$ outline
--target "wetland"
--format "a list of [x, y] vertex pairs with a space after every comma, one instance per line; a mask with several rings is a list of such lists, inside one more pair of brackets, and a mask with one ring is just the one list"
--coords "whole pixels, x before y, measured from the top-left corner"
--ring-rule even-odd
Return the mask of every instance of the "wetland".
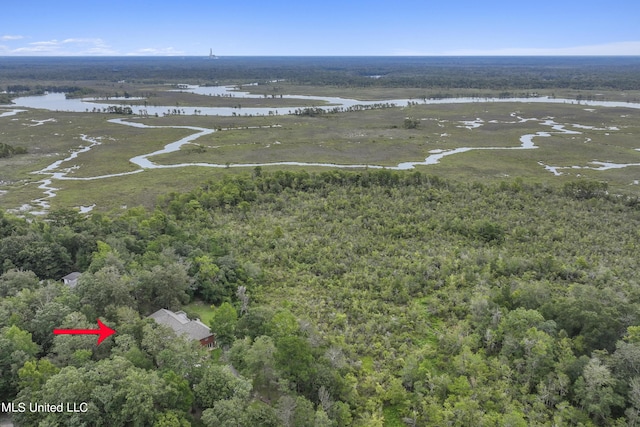
[[[78, 208], [89, 205], [104, 209], [135, 203], [131, 200], [115, 201], [106, 194], [114, 178], [130, 177], [135, 182], [140, 172], [161, 169], [183, 176], [185, 167], [197, 169], [196, 175], [207, 176], [205, 169], [234, 170], [258, 167], [376, 169], [406, 170], [441, 165], [438, 174], [463, 161], [483, 180], [517, 175], [543, 181], [560, 176], [607, 178], [592, 173], [625, 169], [629, 176], [611, 181], [613, 185], [625, 189], [638, 183], [639, 144], [633, 142], [637, 127], [640, 103], [602, 99], [602, 93], [570, 99], [530, 93], [527, 97], [491, 96], [380, 98], [391, 93], [385, 86], [378, 94], [378, 99], [360, 99], [320, 95], [316, 85], [309, 88], [310, 95], [287, 94], [287, 81], [274, 80], [265, 82], [239, 85], [149, 84], [142, 85], [120, 82], [112, 96], [105, 95], [80, 98], [58, 93], [13, 97], [13, 105], [0, 106], [0, 117], [4, 122], [2, 137], [29, 151], [28, 157], [5, 159], [2, 206], [23, 212], [45, 213], [59, 191], [74, 188], [67, 197]], [[503, 155], [508, 150], [535, 150], [536, 154], [516, 155], [521, 169], [514, 168], [513, 155]], [[477, 152], [491, 150], [496, 154], [491, 162], [473, 160]], [[70, 181], [84, 181], [87, 193], [71, 185]], [[17, 192], [33, 195], [32, 199], [20, 201]], [[172, 100], [175, 106], [154, 104], [159, 100]], [[266, 101], [271, 106], [256, 106], [255, 101]], [[405, 120], [414, 120], [415, 127], [407, 128]], [[222, 101], [236, 106], [214, 106]], [[17, 168], [25, 159], [30, 166]], [[300, 86], [291, 86], [292, 91], [301, 92]], [[398, 93], [404, 95], [410, 93], [403, 87]], [[52, 156], [52, 162], [37, 167]], [[102, 186], [105, 190], [95, 192], [95, 186]], [[185, 100], [195, 100], [194, 105], [186, 104]], [[454, 176], [463, 176], [458, 168]]]

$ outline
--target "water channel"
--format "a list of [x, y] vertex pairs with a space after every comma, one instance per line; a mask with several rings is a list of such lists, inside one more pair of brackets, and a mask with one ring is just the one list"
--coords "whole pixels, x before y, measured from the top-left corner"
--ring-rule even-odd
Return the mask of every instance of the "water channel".
[[[435, 99], [409, 98], [367, 101], [346, 98], [296, 95], [282, 95], [283, 99], [300, 99], [309, 101], [311, 107], [329, 110], [336, 108], [346, 109], [357, 106], [371, 106], [381, 104], [387, 104], [402, 107], [410, 103], [431, 104], [486, 103], [534, 103], [577, 104], [588, 106], [613, 107], [622, 107], [640, 109], [640, 103], [635, 103], [608, 101], [579, 101], [561, 98], [541, 97], [507, 98], [474, 98], [470, 97]], [[109, 104], [109, 100], [118, 101], [118, 105], [129, 106], [136, 115], [142, 113], [161, 116], [176, 109], [176, 106], [156, 106], [151, 103], [144, 105], [121, 104], [126, 98], [97, 99], [93, 98], [68, 98], [62, 93], [50, 93], [40, 96], [21, 97], [14, 99], [12, 107], [43, 109], [51, 111], [74, 112], [89, 112], [106, 108]], [[252, 116], [283, 115], [290, 114], [300, 107], [283, 107], [279, 108], [259, 107], [201, 107], [182, 106], [178, 108], [183, 115]], [[263, 95], [253, 94], [239, 90], [233, 86], [189, 86], [178, 91], [210, 96], [219, 96], [239, 99], [248, 98], [263, 98]], [[140, 98], [129, 98], [132, 100]]]

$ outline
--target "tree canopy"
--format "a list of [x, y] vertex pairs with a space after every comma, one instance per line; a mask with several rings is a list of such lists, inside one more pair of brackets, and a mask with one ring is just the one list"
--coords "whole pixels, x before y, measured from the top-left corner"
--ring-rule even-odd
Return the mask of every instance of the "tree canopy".
[[[640, 413], [640, 298], [636, 288], [640, 212], [634, 198], [609, 194], [600, 183], [581, 181], [553, 188], [516, 179], [495, 184], [453, 182], [418, 172], [368, 171], [318, 173], [262, 170], [206, 183], [192, 192], [165, 195], [151, 212], [138, 207], [116, 214], [54, 212], [47, 218], [29, 221], [3, 213], [0, 219], [0, 250], [5, 257], [0, 280], [0, 392], [3, 400], [88, 402], [89, 413], [13, 414], [22, 425], [259, 425], [288, 426], [457, 425], [634, 425]], [[212, 352], [145, 317], [161, 307], [179, 311], [195, 300], [201, 302], [222, 347]], [[52, 336], [53, 327], [90, 327], [98, 317], [119, 332], [96, 347], [94, 337]], [[59, 279], [73, 269], [83, 273], [76, 287], [65, 286]]]

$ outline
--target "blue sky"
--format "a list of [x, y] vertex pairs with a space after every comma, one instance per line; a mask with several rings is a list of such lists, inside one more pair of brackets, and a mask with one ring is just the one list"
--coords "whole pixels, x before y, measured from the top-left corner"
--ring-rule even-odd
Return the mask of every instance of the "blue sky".
[[0, 56], [35, 55], [207, 55], [211, 47], [218, 56], [272, 55], [640, 55], [640, 0], [610, 1], [517, 0], [505, 1], [406, 0], [338, 1], [255, 1], [185, 0], [181, 1], [115, 0], [104, 1], [86, 0], [1, 0]]

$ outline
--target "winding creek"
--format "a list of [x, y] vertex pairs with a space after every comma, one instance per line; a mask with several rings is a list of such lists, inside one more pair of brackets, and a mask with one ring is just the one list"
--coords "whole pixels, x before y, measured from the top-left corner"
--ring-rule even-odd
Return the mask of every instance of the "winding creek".
[[[150, 159], [154, 156], [176, 152], [184, 145], [192, 143], [200, 137], [214, 133], [216, 129], [191, 126], [152, 126], [122, 118], [108, 119], [110, 123], [144, 129], [172, 128], [193, 130], [192, 134], [166, 145], [160, 150], [128, 159], [140, 169], [134, 171], [89, 177], [72, 177], [74, 167], [61, 168], [63, 164], [101, 144], [101, 138], [93, 138], [81, 134], [82, 141], [86, 143], [70, 153], [66, 158], [56, 161], [33, 174], [48, 176], [37, 183], [45, 196], [24, 205], [21, 209], [36, 214], [44, 214], [49, 208], [49, 199], [55, 196], [58, 189], [53, 186], [53, 180], [70, 180], [89, 181], [136, 174], [148, 169], [199, 167], [226, 168], [244, 168], [262, 166], [313, 166], [337, 168], [363, 168], [401, 170], [413, 169], [417, 166], [438, 164], [444, 157], [476, 150], [525, 150], [536, 149], [534, 138], [550, 137], [554, 134], [583, 134], [578, 129], [617, 131], [617, 127], [598, 128], [577, 124], [562, 124], [555, 122], [553, 118], [523, 118], [512, 112], [513, 121], [501, 123], [518, 123], [534, 121], [547, 129], [531, 134], [521, 135], [518, 146], [472, 147], [460, 147], [453, 149], [433, 149], [423, 161], [406, 161], [393, 166], [284, 161], [280, 162], [222, 164], [197, 162], [166, 165], [155, 163]], [[405, 106], [411, 103], [426, 104], [491, 103], [537, 103], [578, 104], [584, 106], [640, 108], [640, 103], [600, 101], [577, 101], [544, 97], [530, 98], [464, 98], [442, 99], [398, 99], [379, 101], [362, 101], [344, 98], [283, 95], [283, 99], [306, 99], [319, 108], [327, 110], [338, 108], [342, 110], [357, 106], [369, 106], [384, 104], [395, 106]], [[9, 110], [0, 110], [0, 118], [13, 116], [25, 111], [24, 108], [79, 112], [95, 111], [103, 108], [107, 105], [96, 103], [97, 99], [67, 99], [64, 94], [52, 93], [47, 95], [16, 98], [12, 106], [3, 106]], [[290, 114], [296, 108], [238, 108], [216, 107], [180, 107], [181, 114], [230, 116], [269, 115]], [[235, 90], [230, 86], [204, 87], [189, 86], [179, 90], [203, 95], [241, 98], [262, 98], [263, 96]], [[592, 161], [593, 166], [556, 166], [537, 163], [555, 175], [562, 175], [562, 169], [580, 169], [605, 170], [640, 165], [640, 163], [617, 164], [608, 162]], [[172, 106], [130, 106], [136, 115], [162, 115], [172, 111]], [[471, 130], [485, 125], [482, 119], [460, 121], [460, 126]], [[84, 212], [91, 210], [90, 206], [79, 208]], [[45, 120], [35, 125], [41, 125], [49, 120]]]

